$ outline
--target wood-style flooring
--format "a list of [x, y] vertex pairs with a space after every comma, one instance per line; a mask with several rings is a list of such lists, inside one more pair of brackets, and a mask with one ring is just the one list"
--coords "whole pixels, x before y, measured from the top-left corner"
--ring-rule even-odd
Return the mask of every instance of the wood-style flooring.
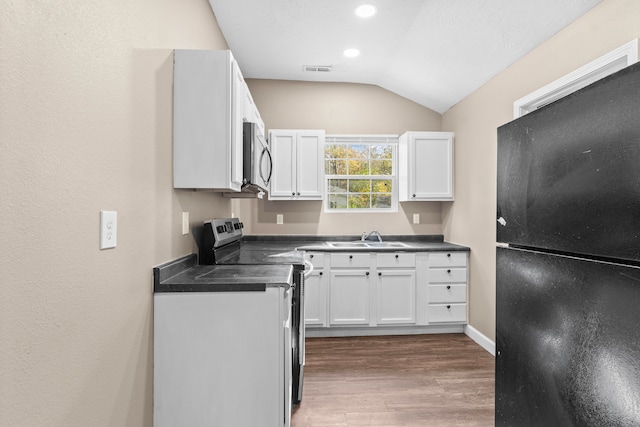
[[373, 426], [448, 426], [494, 426], [494, 357], [464, 334], [435, 334], [395, 336], [323, 338], [306, 338], [306, 364], [302, 402], [293, 410], [292, 427]]

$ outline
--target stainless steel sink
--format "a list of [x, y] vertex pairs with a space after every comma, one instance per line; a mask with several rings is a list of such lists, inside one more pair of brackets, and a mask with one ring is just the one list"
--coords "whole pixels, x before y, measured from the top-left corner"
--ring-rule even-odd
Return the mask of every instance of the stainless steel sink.
[[356, 242], [328, 242], [327, 244], [335, 248], [348, 249], [364, 249], [387, 248], [404, 248], [410, 246], [402, 242], [364, 242], [358, 241]]
[[402, 242], [365, 242], [367, 246], [371, 247], [372, 248], [401, 248], [408, 247], [410, 246]]
[[366, 243], [362, 242], [328, 242], [329, 245], [334, 247], [337, 248], [366, 248], [368, 247]]

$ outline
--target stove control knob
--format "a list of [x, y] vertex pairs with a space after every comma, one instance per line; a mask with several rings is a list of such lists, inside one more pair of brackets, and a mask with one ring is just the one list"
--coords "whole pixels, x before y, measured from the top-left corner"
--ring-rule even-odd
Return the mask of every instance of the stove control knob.
[[216, 231], [219, 233], [223, 233], [225, 231], [225, 227], [222, 225], [220, 225], [216, 227]]

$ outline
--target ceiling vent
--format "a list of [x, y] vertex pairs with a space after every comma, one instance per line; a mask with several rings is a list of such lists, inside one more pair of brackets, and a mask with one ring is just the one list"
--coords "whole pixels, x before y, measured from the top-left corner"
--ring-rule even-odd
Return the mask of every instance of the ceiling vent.
[[306, 72], [331, 72], [333, 66], [327, 65], [304, 65], [303, 67], [303, 71]]

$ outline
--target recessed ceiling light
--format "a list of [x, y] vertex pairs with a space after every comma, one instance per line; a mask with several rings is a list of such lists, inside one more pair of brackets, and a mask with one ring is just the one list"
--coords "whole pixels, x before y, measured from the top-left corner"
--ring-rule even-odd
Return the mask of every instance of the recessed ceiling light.
[[344, 56], [351, 58], [356, 57], [360, 54], [360, 51], [357, 49], [353, 48], [349, 48], [344, 51]]
[[357, 15], [363, 18], [367, 18], [373, 16], [376, 12], [376, 7], [372, 5], [366, 4], [365, 4], [358, 6], [355, 10], [356, 15]]

